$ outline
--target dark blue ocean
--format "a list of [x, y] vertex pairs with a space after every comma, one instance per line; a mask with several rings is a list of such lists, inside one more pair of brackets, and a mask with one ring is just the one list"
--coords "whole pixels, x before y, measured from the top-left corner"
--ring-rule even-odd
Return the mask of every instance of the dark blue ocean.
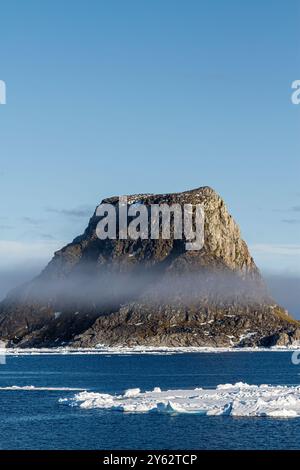
[[[75, 391], [34, 391], [1, 389], [0, 394], [0, 449], [295, 449], [300, 448], [300, 419], [279, 419], [258, 417], [238, 418], [230, 416], [174, 415], [160, 413], [128, 414], [120, 412], [67, 406], [59, 403], [59, 399], [73, 396]], [[223, 383], [235, 383], [241, 381], [251, 384], [296, 385], [300, 383], [300, 366], [292, 365], [290, 352], [230, 352], [224, 353], [199, 353], [167, 355], [60, 355], [8, 356], [5, 365], [0, 365], [0, 386], [77, 387], [99, 392], [120, 393], [129, 388], [138, 387], [145, 391], [158, 386], [162, 389], [189, 389], [199, 387], [213, 387]]]

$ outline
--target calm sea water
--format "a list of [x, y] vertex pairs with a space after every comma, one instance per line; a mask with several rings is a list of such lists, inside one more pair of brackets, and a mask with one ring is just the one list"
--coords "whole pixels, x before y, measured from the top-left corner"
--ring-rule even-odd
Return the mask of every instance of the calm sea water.
[[[133, 414], [65, 406], [58, 402], [59, 398], [74, 396], [74, 391], [14, 391], [0, 390], [0, 445], [2, 449], [295, 449], [300, 448], [300, 419], [248, 418], [236, 418], [228, 416], [207, 417], [202, 415]], [[295, 385], [300, 384], [300, 367], [292, 365], [290, 352], [247, 352], [243, 353], [202, 353], [167, 355], [133, 355], [129, 356], [115, 355], [61, 355], [8, 357], [6, 365], [0, 365], [0, 387], [33, 385], [39, 387], [78, 387], [98, 392], [120, 393], [129, 388], [139, 387], [143, 390], [150, 390], [159, 385], [160, 389], [207, 387], [214, 387], [219, 384], [243, 381], [250, 384]]]

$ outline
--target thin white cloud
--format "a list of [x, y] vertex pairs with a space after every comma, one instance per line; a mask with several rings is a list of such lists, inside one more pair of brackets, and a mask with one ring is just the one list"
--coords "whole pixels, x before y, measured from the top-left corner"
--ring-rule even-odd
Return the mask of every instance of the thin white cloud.
[[300, 274], [300, 244], [255, 244], [250, 246], [250, 250], [258, 266], [265, 271], [269, 271], [275, 273]]
[[300, 244], [255, 244], [251, 246], [251, 250], [256, 252], [257, 253], [261, 253], [270, 254], [281, 255], [292, 256], [299, 255], [300, 257]]
[[25, 242], [5, 240], [0, 240], [0, 269], [14, 269], [18, 266], [26, 264], [32, 265], [41, 264], [50, 261], [55, 251], [62, 247], [64, 243], [52, 240], [44, 240], [33, 242]]
[[92, 216], [94, 211], [94, 207], [85, 205], [86, 206], [80, 206], [76, 208], [68, 209], [58, 209], [50, 207], [46, 208], [47, 212], [59, 214], [65, 216], [79, 218], [87, 218]]

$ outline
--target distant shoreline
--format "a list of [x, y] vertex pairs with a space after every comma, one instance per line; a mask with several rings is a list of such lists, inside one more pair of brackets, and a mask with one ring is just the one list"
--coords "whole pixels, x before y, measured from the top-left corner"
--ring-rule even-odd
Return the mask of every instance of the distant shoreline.
[[247, 347], [243, 348], [205, 347], [142, 347], [123, 347], [119, 346], [113, 347], [77, 348], [62, 347], [52, 348], [14, 348], [0, 349], [0, 355], [16, 356], [33, 355], [140, 355], [144, 354], [153, 355], [167, 355], [201, 353], [212, 353], [216, 354], [227, 353], [234, 353], [247, 352], [251, 353], [268, 352], [292, 352], [300, 349], [300, 345], [297, 346], [261, 348]]

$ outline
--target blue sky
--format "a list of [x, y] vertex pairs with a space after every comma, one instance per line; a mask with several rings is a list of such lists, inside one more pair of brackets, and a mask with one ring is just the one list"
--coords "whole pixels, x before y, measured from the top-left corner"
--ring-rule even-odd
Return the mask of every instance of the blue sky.
[[174, 192], [209, 184], [221, 194], [241, 228], [244, 237], [251, 247], [257, 262], [263, 270], [300, 274], [299, 106], [291, 105], [291, 82], [300, 78], [299, 61], [299, 1], [255, 0], [244, 2], [233, 0], [137, 0], [41, 1], [3, 0], [1, 4], [0, 53], [0, 78], [7, 83], [7, 104], [0, 107], [0, 267], [45, 261], [54, 250], [83, 231], [95, 206], [106, 196], [142, 192]]

